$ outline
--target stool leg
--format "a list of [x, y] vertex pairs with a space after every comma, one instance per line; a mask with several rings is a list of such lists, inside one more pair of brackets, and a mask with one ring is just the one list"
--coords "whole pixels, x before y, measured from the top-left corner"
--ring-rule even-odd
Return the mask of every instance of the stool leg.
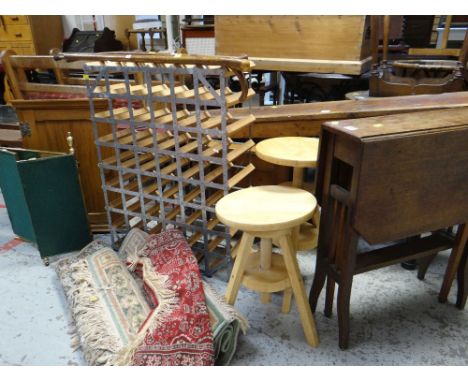
[[254, 238], [254, 236], [244, 232], [242, 236], [240, 245], [239, 246], [234, 264], [226, 291], [225, 295], [225, 299], [228, 304], [234, 305], [237, 295], [242, 279], [247, 261], [250, 254]]
[[293, 289], [289, 288], [283, 291], [283, 302], [281, 312], [286, 314], [290, 312], [292, 297], [292, 290]]
[[[293, 173], [292, 186], [298, 188], [302, 188], [303, 183], [303, 179], [304, 169], [299, 167], [294, 167], [293, 169]], [[292, 233], [292, 239], [294, 246], [292, 251], [296, 252], [298, 247], [299, 241], [300, 226], [298, 226], [293, 228]]]
[[293, 251], [293, 243], [290, 235], [284, 235], [279, 238], [280, 247], [282, 251], [286, 268], [288, 273], [302, 323], [306, 339], [309, 345], [316, 347], [319, 343], [318, 335], [316, 329], [315, 323], [308, 301], [304, 286], [295, 254]]
[[301, 188], [303, 183], [303, 177], [304, 169], [299, 167], [294, 167], [293, 169], [293, 173], [292, 186], [294, 187]]
[[[260, 249], [260, 265], [262, 270], [267, 270], [271, 268], [272, 246], [272, 239], [268, 238], [261, 238]], [[261, 301], [264, 305], [271, 301], [271, 293], [261, 293]]]
[[312, 222], [317, 229], [319, 228], [320, 224], [320, 210], [318, 206], [317, 206], [312, 217]]

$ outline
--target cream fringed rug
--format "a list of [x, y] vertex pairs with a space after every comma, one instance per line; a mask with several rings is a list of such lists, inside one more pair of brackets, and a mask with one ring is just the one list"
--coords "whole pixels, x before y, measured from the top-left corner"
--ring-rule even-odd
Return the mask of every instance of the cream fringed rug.
[[[248, 325], [245, 319], [205, 282], [199, 284], [203, 301], [192, 301], [193, 291], [184, 292], [184, 288], [175, 293], [173, 287], [167, 285], [169, 277], [160, 275], [157, 271], [166, 272], [171, 258], [178, 252], [178, 261], [173, 262], [172, 268], [173, 274], [184, 274], [173, 266], [184, 266], [190, 276], [189, 288], [193, 287], [193, 274], [195, 270], [183, 264], [180, 248], [184, 249], [189, 263], [192, 255], [188, 253], [182, 235], [177, 231], [152, 236], [152, 249], [144, 251], [148, 237], [144, 232], [134, 229], [127, 236], [118, 254], [98, 241], [91, 243], [76, 256], [57, 262], [56, 270], [62, 283], [75, 323], [73, 346], [81, 348], [89, 365], [144, 364], [207, 365], [211, 364], [228, 365], [237, 349], [237, 341], [240, 331], [245, 332]], [[184, 311], [190, 310], [187, 306], [198, 306], [194, 316], [181, 319], [185, 314], [176, 313], [182, 297], [185, 302]], [[142, 275], [146, 263], [146, 276], [143, 283], [135, 276]], [[178, 242], [181, 247], [175, 251], [174, 242]], [[181, 281], [173, 280], [173, 284], [180, 285]], [[162, 257], [157, 270], [158, 256]], [[129, 272], [127, 265], [137, 272]], [[188, 321], [192, 327], [187, 327]]]

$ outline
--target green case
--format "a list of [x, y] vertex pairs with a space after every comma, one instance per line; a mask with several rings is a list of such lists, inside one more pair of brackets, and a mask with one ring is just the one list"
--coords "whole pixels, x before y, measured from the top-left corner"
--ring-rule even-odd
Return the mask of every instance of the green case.
[[89, 225], [81, 191], [75, 159], [73, 155], [69, 154], [6, 148], [0, 148], [0, 185], [14, 233], [21, 237], [37, 244], [41, 257], [47, 257], [81, 249], [92, 240]]

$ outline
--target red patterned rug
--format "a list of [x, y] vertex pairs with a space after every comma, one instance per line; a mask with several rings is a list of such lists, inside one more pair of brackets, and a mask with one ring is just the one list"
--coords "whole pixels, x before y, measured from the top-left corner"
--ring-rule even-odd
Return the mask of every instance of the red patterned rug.
[[202, 281], [197, 261], [182, 233], [177, 230], [169, 230], [156, 235], [150, 235], [147, 239], [143, 250], [131, 257], [133, 262], [130, 266], [135, 269], [143, 278], [145, 288], [155, 307], [142, 326], [132, 345], [121, 357], [117, 364], [150, 365], [196, 365], [205, 366], [214, 364], [214, 352], [212, 331], [208, 309], [206, 305]]

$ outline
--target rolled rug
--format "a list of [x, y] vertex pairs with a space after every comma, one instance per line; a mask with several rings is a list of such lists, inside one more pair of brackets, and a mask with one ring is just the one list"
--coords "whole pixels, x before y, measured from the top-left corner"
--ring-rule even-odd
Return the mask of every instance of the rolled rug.
[[237, 349], [237, 343], [240, 332], [245, 334], [248, 328], [248, 323], [245, 317], [232, 306], [226, 303], [222, 295], [217, 292], [203, 279], [203, 285], [206, 304], [208, 308], [213, 336], [215, 356], [215, 365], [220, 366], [225, 366], [229, 365]]
[[[223, 296], [210, 286], [206, 280], [203, 280], [203, 286], [206, 304], [209, 313], [213, 339], [215, 361], [215, 365], [225, 366], [229, 365], [237, 349], [238, 338], [241, 332], [245, 334], [249, 326], [246, 318], [232, 306], [226, 303]], [[142, 250], [149, 235], [145, 232], [137, 228], [133, 228], [128, 234], [123, 242], [119, 252], [120, 257], [126, 260], [127, 264], [132, 271], [134, 267], [130, 264], [138, 263], [138, 253]]]

